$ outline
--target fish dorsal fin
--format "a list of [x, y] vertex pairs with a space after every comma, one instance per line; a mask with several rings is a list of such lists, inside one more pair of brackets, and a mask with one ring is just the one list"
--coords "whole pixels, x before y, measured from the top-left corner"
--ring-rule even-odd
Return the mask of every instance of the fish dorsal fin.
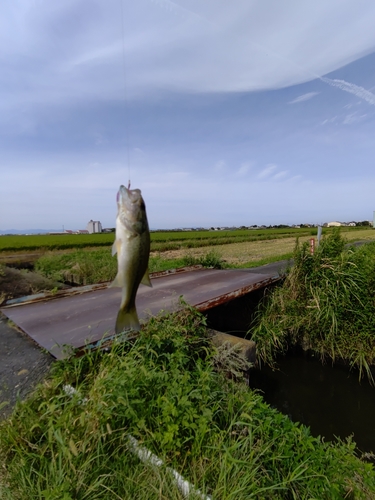
[[112, 256], [114, 256], [117, 252], [118, 254], [120, 253], [121, 243], [121, 239], [116, 239], [113, 244], [112, 247]]
[[152, 287], [152, 286], [149, 275], [149, 269], [147, 268], [145, 273], [141, 281], [141, 283], [147, 286]]

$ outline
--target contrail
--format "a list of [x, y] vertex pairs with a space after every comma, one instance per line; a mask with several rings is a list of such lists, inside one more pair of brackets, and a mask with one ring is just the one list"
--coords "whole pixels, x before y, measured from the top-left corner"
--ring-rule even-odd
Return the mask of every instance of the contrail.
[[329, 85], [335, 87], [339, 88], [344, 91], [351, 93], [373, 105], [375, 105], [375, 94], [369, 91], [362, 87], [346, 81], [337, 79], [331, 79], [323, 77], [320, 77], [320, 80]]

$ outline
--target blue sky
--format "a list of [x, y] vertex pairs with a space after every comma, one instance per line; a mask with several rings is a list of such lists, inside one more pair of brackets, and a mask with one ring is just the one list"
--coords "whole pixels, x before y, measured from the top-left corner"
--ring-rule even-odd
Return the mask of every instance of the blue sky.
[[89, 219], [100, 220], [104, 227], [113, 227], [116, 215], [116, 194], [120, 183], [142, 189], [151, 228], [314, 223], [372, 219], [375, 203], [375, 3], [371, 0], [319, 0], [302, 2], [270, 0], [105, 0], [11, 0], [6, 0], [0, 4], [0, 229], [55, 228], [84, 229]]

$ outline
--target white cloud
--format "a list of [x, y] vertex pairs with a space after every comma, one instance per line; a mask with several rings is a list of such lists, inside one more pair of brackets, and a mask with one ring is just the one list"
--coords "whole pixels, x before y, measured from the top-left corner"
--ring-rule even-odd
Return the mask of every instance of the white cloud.
[[291, 177], [289, 180], [292, 182], [297, 181], [301, 181], [303, 177], [301, 176], [303, 175], [298, 175]]
[[241, 164], [240, 168], [236, 171], [236, 175], [240, 177], [242, 177], [246, 175], [250, 170], [252, 166], [252, 163], [250, 162], [245, 162]]
[[289, 102], [289, 104], [293, 104], [309, 100], [319, 94], [319, 92], [310, 92], [300, 96]]
[[224, 160], [220, 160], [215, 163], [214, 169], [219, 172], [222, 172], [226, 170], [226, 162]]
[[95, 143], [95, 145], [101, 145], [106, 144], [108, 143], [108, 139], [102, 134], [98, 133], [94, 133]]
[[[374, 176], [363, 176], [354, 180], [338, 177], [305, 182], [300, 174], [290, 178], [285, 173], [282, 191], [274, 177], [287, 171], [276, 172], [276, 164], [269, 164], [263, 170], [264, 178], [253, 178], [250, 184], [241, 177], [232, 176], [222, 183], [207, 171], [205, 176], [188, 174], [183, 165], [165, 164], [153, 160], [152, 168], [135, 170], [132, 180], [132, 187], [141, 189], [146, 203], [151, 228], [164, 228], [198, 226], [209, 226], [292, 223], [338, 220], [364, 220], [367, 212], [372, 216]], [[101, 220], [104, 227], [113, 227], [116, 215], [116, 193], [120, 184], [128, 181], [120, 164], [105, 162], [95, 166], [78, 157], [51, 163], [58, 174], [50, 175], [51, 161], [43, 164], [38, 160], [17, 171], [3, 168], [5, 164], [0, 165], [6, 176], [0, 185], [0, 213], [7, 213], [7, 218], [0, 228], [60, 228], [63, 223], [67, 229], [84, 228], [90, 219]], [[5, 197], [12, 185], [16, 186], [16, 196]], [[20, 178], [25, 179], [24, 183], [20, 184]], [[67, 162], [71, 170], [66, 169]], [[314, 203], [319, 198], [319, 204]]]
[[279, 180], [286, 177], [288, 173], [288, 171], [282, 171], [278, 173], [273, 176], [274, 181], [275, 180]]
[[178, 3], [170, 0], [149, 0], [153, 3], [163, 8], [166, 12], [170, 12], [181, 17], [186, 20], [195, 21], [204, 21], [204, 19], [195, 12], [179, 5]]
[[349, 125], [360, 122], [362, 120], [368, 115], [366, 114], [360, 115], [356, 112], [346, 115], [346, 116], [343, 122], [344, 125]]
[[322, 123], [322, 125], [324, 125], [328, 123], [334, 123], [336, 121], [337, 117], [338, 116], [334, 116], [334, 117], [327, 119], [325, 119]]
[[[193, 1], [188, 4], [181, 0], [139, 0], [135, 2], [124, 2], [124, 40], [122, 36], [121, 4], [96, 2], [93, 7], [90, 0], [67, 1], [62, 3], [16, 0], [0, 4], [0, 40], [2, 67], [3, 90], [12, 103], [57, 101], [75, 98], [80, 100], [124, 98], [124, 65], [127, 96], [142, 95], [167, 90], [206, 92], [231, 92], [281, 88], [315, 79], [373, 51], [375, 44], [373, 21], [375, 17], [375, 3], [371, 0], [363, 0], [360, 10], [353, 2], [338, 0], [308, 2], [278, 1], [219, 0]], [[372, 103], [373, 94], [346, 82], [324, 78], [326, 83], [356, 94]], [[314, 96], [308, 93], [291, 102], [300, 102]]]
[[259, 173], [257, 177], [260, 179], [263, 179], [268, 177], [277, 169], [277, 165], [273, 164], [269, 164]]

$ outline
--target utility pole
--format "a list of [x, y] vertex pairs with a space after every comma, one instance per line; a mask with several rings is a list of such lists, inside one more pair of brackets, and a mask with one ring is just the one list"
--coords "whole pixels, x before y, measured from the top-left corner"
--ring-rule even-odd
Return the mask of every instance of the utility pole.
[[321, 237], [322, 235], [322, 226], [320, 225], [318, 225], [317, 241], [319, 247]]

